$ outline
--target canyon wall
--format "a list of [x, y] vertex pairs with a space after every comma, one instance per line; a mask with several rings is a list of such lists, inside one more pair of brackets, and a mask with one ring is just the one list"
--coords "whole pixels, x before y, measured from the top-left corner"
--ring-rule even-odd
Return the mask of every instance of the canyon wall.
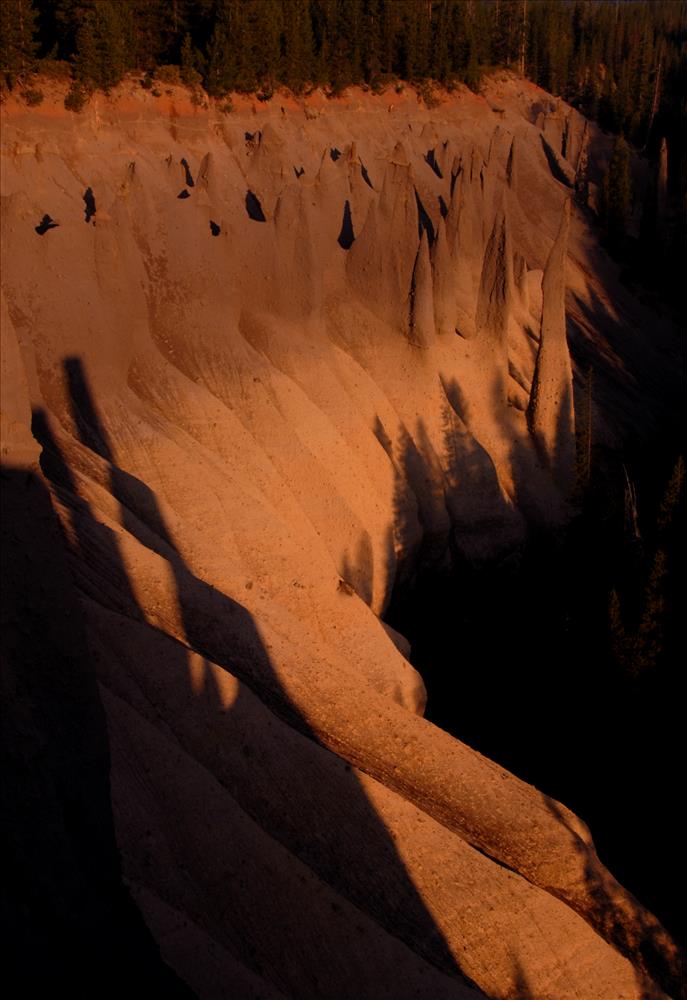
[[[630, 303], [571, 195], [589, 126], [570, 108], [565, 113], [566, 156], [538, 107], [547, 96], [523, 81], [503, 77], [481, 97], [464, 91], [427, 110], [411, 91], [381, 97], [237, 99], [233, 113], [193, 105], [179, 87], [157, 100], [128, 83], [76, 116], [52, 102], [30, 112], [13, 97], [4, 107], [2, 199], [4, 312], [3, 465], [32, 471], [57, 513], [109, 739], [113, 813], [125, 880], [166, 963], [198, 996], [649, 998], [677, 987], [681, 957], [661, 926], [600, 864], [587, 827], [568, 810], [422, 719], [425, 694], [403, 638], [380, 621], [393, 589], [421, 562], [442, 566], [450, 553], [475, 564], [516, 555], [531, 531], [562, 527], [572, 515], [575, 483], [574, 373], [566, 341], [566, 323], [601, 366], [598, 432], [612, 441], [632, 426], [639, 389], [617, 390], [618, 373], [639, 355], [646, 370], [659, 372], [661, 362], [628, 325], [627, 344], [604, 329]], [[36, 533], [36, 569], [52, 556]]]

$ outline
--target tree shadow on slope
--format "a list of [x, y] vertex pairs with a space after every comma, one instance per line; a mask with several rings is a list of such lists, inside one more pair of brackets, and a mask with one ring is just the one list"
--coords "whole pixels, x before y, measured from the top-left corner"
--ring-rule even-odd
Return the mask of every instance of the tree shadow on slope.
[[[588, 893], [595, 903], [595, 926], [602, 930], [604, 938], [613, 944], [617, 950], [632, 961], [642, 1000], [655, 1000], [659, 993], [654, 983], [674, 997], [684, 996], [684, 988], [687, 981], [687, 954], [677, 945], [671, 946], [661, 925], [627, 893], [628, 907], [632, 911], [622, 916], [613, 894], [614, 890], [624, 892], [614, 881], [613, 876], [595, 866], [595, 855], [589, 852], [578, 838], [574, 837], [578, 852], [585, 860], [584, 876]], [[565, 814], [553, 799], [542, 796], [545, 806], [561, 824], [568, 825]]]
[[[564, 802], [590, 823], [603, 860], [677, 935], [684, 922], [680, 893], [670, 876], [681, 856], [679, 840], [683, 827], [677, 815], [676, 782], [680, 725], [677, 706], [659, 692], [634, 694], [611, 664], [608, 629], [609, 568], [617, 564], [622, 543], [622, 502], [603, 519], [574, 516], [564, 538], [530, 518], [524, 545], [507, 559], [466, 560], [464, 538], [452, 546], [452, 566], [448, 572], [429, 566], [413, 575], [410, 586], [396, 587], [385, 620], [412, 642], [412, 662], [425, 681], [428, 695], [427, 718], [556, 799]], [[460, 489], [476, 487], [476, 498], [468, 504], [465, 519], [473, 524], [493, 487], [492, 523], [485, 516], [481, 530], [491, 536], [508, 513], [489, 456], [461, 445], [465, 412], [459, 392], [446, 390], [452, 409], [445, 414], [447, 482], [457, 492], [451, 504], [453, 537], [460, 536]], [[558, 424], [553, 468], [570, 455], [569, 430], [563, 413]], [[617, 476], [608, 489], [623, 487]], [[612, 905], [605, 899], [599, 917]], [[528, 467], [522, 455], [520, 475]]]
[[97, 689], [78, 601], [74, 592], [61, 534], [49, 494], [40, 477], [30, 471], [4, 465], [0, 471], [2, 490], [2, 713], [3, 777], [0, 794], [6, 873], [2, 896], [5, 958], [4, 979], [29, 996], [62, 989], [71, 995], [120, 996], [135, 984], [140, 992], [177, 998], [191, 995], [161, 961], [154, 942], [122, 882], [109, 791], [109, 757], [104, 715]]
[[[268, 772], [283, 810], [270, 809], [269, 801], [250, 800], [250, 781], [241, 791], [259, 823], [261, 818], [270, 833], [323, 880], [432, 965], [455, 979], [458, 992], [464, 980], [445, 940], [408, 875], [391, 836], [366, 795], [354, 772], [323, 748], [312, 748], [302, 756], [306, 763], [315, 753], [325, 780], [307, 780], [291, 766], [288, 754], [271, 754]], [[233, 674], [246, 686], [245, 701], [252, 690], [273, 713], [302, 735], [317, 743], [317, 735], [282, 686], [251, 616], [241, 605], [193, 575], [179, 555], [153, 492], [144, 483], [118, 468], [112, 443], [101, 419], [80, 359], [71, 357], [64, 362], [73, 420], [81, 442], [108, 464], [110, 494], [119, 501], [121, 524], [136, 540], [164, 558], [172, 571], [182, 633], [165, 662], [164, 687], [174, 703], [215, 719], [215, 725], [230, 743], [233, 724], [238, 724], [244, 711], [241, 692], [230, 708], [222, 707], [208, 670], [206, 683], [200, 691], [190, 682], [190, 649]], [[146, 616], [129, 578], [116, 533], [99, 521], [95, 511], [78, 494], [78, 486], [68, 460], [41, 413], [34, 414], [34, 432], [43, 447], [42, 465], [68, 515], [74, 570], [80, 590], [98, 604], [134, 621], [146, 623]], [[241, 963], [258, 971], [269, 963], [260, 953], [260, 933], [243, 950], [220, 920], [213, 929], [230, 949], [238, 950]], [[186, 733], [177, 737], [191, 757], [218, 773], [221, 744], [210, 749]], [[266, 975], [289, 975], [288, 970], [271, 968]], [[342, 938], [339, 946], [343, 951], [351, 945]], [[269, 896], [269, 886], [256, 888]], [[336, 821], [332, 817], [332, 804], [336, 803]], [[246, 769], [257, 766], [248, 759]]]

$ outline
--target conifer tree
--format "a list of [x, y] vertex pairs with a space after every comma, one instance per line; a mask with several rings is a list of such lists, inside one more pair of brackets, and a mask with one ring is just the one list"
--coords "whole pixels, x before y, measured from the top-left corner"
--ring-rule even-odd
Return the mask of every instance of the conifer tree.
[[200, 83], [202, 78], [198, 68], [198, 55], [194, 49], [190, 34], [187, 32], [182, 43], [180, 55], [180, 80], [187, 86], [192, 87]]
[[615, 142], [611, 158], [602, 183], [601, 202], [601, 214], [602, 222], [611, 241], [616, 242], [626, 234], [630, 211], [632, 188], [631, 181], [629, 148], [623, 137], [619, 136]]
[[[235, 14], [235, 4], [228, 0], [220, 0], [216, 9], [214, 26], [207, 54], [204, 84], [207, 91], [211, 96], [223, 96], [234, 87], [236, 80], [236, 55], [235, 48], [232, 42], [232, 14]], [[238, 34], [234, 25], [234, 37]]]
[[302, 90], [304, 84], [312, 80], [314, 65], [314, 40], [308, 0], [291, 0], [284, 23], [281, 80], [296, 91]]
[[4, 0], [0, 5], [0, 73], [8, 85], [12, 87], [16, 80], [24, 78], [35, 69], [37, 48], [36, 35], [36, 22], [37, 12], [30, 0]]
[[75, 79], [88, 88], [100, 88], [107, 91], [121, 81], [126, 71], [133, 64], [127, 56], [124, 16], [125, 10], [112, 0], [98, 0], [85, 11], [76, 36], [76, 50], [74, 58], [74, 67]]

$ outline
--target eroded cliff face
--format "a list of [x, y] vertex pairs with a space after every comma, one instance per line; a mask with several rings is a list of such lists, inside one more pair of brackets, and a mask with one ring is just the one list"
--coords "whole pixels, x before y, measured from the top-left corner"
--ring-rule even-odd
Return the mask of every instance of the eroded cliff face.
[[[84, 116], [7, 104], [3, 164], [3, 280], [12, 390], [2, 462], [29, 463], [34, 441], [64, 536], [111, 739], [113, 812], [126, 880], [168, 964], [201, 996], [659, 997], [679, 981], [680, 956], [661, 927], [599, 864], [588, 829], [572, 813], [425, 721], [423, 682], [410, 665], [405, 641], [380, 621], [393, 587], [418, 557], [442, 561], [450, 548], [477, 563], [518, 550], [530, 525], [553, 528], [568, 519], [575, 475], [573, 373], [566, 342], [565, 301], [579, 338], [612, 368], [627, 362], [591, 317], [625, 302], [606, 261], [599, 278], [597, 247], [570, 195], [588, 126], [568, 109], [565, 158], [532, 111], [542, 92], [511, 79], [497, 83], [499, 104], [464, 92], [429, 112], [412, 96], [374, 99], [356, 93], [339, 102], [241, 104], [233, 115], [192, 107], [180, 90], [159, 101], [127, 91], [94, 99]], [[632, 419], [632, 387], [599, 414], [599, 433], [617, 436]]]

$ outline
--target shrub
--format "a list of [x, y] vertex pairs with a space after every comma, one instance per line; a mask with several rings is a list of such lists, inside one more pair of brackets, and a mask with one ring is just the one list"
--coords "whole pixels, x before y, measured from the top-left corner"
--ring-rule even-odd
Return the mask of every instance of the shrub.
[[85, 90], [77, 84], [73, 84], [67, 94], [64, 101], [64, 105], [66, 109], [77, 113], [81, 112], [84, 108], [88, 100], [88, 96]]
[[41, 60], [39, 64], [39, 71], [41, 75], [50, 79], [59, 80], [63, 80], [71, 78], [71, 66], [69, 62], [62, 60], [47, 58]]
[[160, 83], [176, 85], [181, 84], [180, 68], [175, 65], [166, 64], [161, 66], [157, 69], [155, 74], [156, 78]]
[[274, 96], [274, 92], [273, 88], [269, 87], [270, 88], [265, 88], [261, 91], [257, 93], [257, 100], [264, 103], [268, 101]]
[[148, 71], [140, 81], [141, 87], [147, 90], [151, 90], [153, 85], [153, 79], [150, 73]]
[[157, 98], [162, 96], [162, 92], [158, 89], [153, 87], [152, 92], [152, 96]]
[[201, 107], [206, 106], [204, 95], [201, 89], [197, 87], [194, 87], [191, 92], [191, 102], [194, 106]]
[[44, 98], [44, 95], [42, 91], [37, 89], [28, 89], [23, 92], [22, 96], [27, 104], [32, 107], [41, 104]]
[[224, 114], [231, 114], [234, 110], [234, 106], [231, 100], [227, 100], [220, 105], [219, 106], [219, 110]]
[[430, 81], [423, 81], [417, 85], [417, 90], [418, 94], [422, 99], [425, 105], [429, 109], [436, 108], [440, 102], [434, 93], [433, 87]]

